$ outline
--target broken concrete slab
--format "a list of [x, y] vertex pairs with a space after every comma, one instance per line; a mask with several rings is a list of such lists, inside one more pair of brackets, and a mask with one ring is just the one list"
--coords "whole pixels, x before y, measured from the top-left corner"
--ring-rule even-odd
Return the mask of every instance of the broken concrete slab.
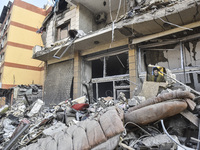
[[165, 87], [167, 86], [167, 83], [160, 82], [156, 82], [144, 81], [142, 88], [142, 90], [139, 95], [140, 96], [144, 96], [146, 99], [156, 97], [158, 93], [158, 90], [160, 86]]

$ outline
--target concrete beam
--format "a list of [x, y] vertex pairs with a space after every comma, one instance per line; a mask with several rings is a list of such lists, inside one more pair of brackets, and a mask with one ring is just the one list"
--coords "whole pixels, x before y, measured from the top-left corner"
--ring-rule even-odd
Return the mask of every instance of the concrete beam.
[[198, 38], [200, 38], [200, 33], [196, 33], [198, 34], [195, 34], [181, 38], [171, 40], [160, 42], [143, 45], [140, 45], [139, 48], [145, 49], [146, 48], [157, 47], [166, 45], [175, 44], [181, 42], [183, 42]]
[[178, 27], [173, 29], [158, 33], [142, 37], [133, 39], [132, 42], [132, 44], [136, 44], [146, 41], [157, 38], [161, 37], [175, 33], [183, 31], [188, 29], [186, 29], [186, 28], [190, 28], [190, 29], [200, 26], [200, 21], [196, 21], [198, 22], [191, 23], [183, 26], [181, 26], [185, 28], [178, 28], [180, 27]]

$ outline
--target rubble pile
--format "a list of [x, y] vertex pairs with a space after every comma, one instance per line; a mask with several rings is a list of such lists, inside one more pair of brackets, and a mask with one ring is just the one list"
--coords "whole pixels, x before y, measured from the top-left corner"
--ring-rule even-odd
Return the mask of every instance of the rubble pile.
[[25, 98], [32, 102], [37, 100], [38, 99], [42, 99], [42, 86], [40, 85], [34, 84], [30, 84], [32, 85], [19, 85], [13, 88], [14, 90], [14, 94], [13, 92], [14, 99], [23, 99]]
[[120, 93], [117, 100], [115, 100], [111, 97], [105, 97], [99, 98], [97, 102], [90, 104], [85, 96], [72, 100], [68, 100], [61, 102], [57, 105], [50, 107], [46, 107], [43, 101], [39, 99], [27, 103], [27, 100], [20, 98], [16, 100], [12, 106], [6, 105], [0, 109], [0, 145], [0, 149], [21, 149], [25, 150], [32, 149], [44, 149], [53, 150], [72, 149], [76, 150], [83, 149], [115, 149], [117, 150], [132, 149], [195, 149], [199, 148], [198, 145], [199, 140], [198, 135], [199, 120], [198, 118], [199, 106], [200, 102], [198, 97], [188, 91], [179, 89], [177, 90], [173, 90], [169, 89], [162, 90], [157, 96], [146, 99], [142, 96], [135, 96], [131, 99], [127, 99], [123, 93]]
[[137, 13], [135, 14], [150, 10], [154, 10], [155, 11], [156, 9], [163, 8], [167, 6], [172, 6], [177, 3], [183, 1], [181, 0], [129, 0], [128, 3], [130, 8], [130, 12], [128, 13]]

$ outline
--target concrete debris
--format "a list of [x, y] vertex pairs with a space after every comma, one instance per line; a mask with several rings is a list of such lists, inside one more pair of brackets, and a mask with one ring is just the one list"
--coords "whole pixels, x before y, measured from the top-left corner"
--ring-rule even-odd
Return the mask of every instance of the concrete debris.
[[[199, 105], [198, 98], [192, 93], [183, 89], [174, 90], [174, 87], [167, 86], [161, 90], [158, 88], [156, 97], [145, 98], [140, 92], [139, 96], [134, 95], [131, 99], [127, 99], [124, 93], [120, 93], [117, 99], [110, 97], [102, 97], [93, 103], [88, 103], [86, 96], [81, 97], [76, 99], [63, 101], [56, 105], [49, 107], [45, 106], [44, 102], [39, 98], [33, 102], [25, 99], [24, 92], [28, 95], [31, 95], [31, 90], [20, 87], [17, 87], [17, 92], [15, 91], [17, 96], [12, 105], [6, 105], [0, 109], [0, 145], [1, 149], [21, 149], [25, 150], [30, 149], [46, 149], [50, 150], [57, 149], [61, 150], [64, 149], [74, 150], [83, 149], [91, 149], [95, 150], [100, 149], [114, 149], [118, 150], [129, 149], [155, 149], [159, 150], [170, 149], [179, 149], [184, 147], [189, 149], [196, 149], [198, 142], [198, 121], [199, 107], [195, 107]], [[164, 118], [167, 130], [167, 134], [163, 134], [162, 125], [159, 120]], [[145, 86], [142, 92], [144, 92]], [[177, 142], [175, 144], [173, 140]]]
[[[171, 142], [171, 139], [165, 134], [158, 134], [158, 135], [150, 137], [145, 137], [147, 138], [142, 139], [142, 143], [147, 147], [151, 147], [155, 146], [154, 147], [156, 146], [162, 148], [160, 147], [164, 148], [165, 147], [167, 149], [171, 149], [173, 147], [175, 148], [176, 146], [172, 140]], [[177, 142], [178, 140], [179, 139], [175, 136], [173, 136], [174, 140], [175, 138]]]
[[34, 84], [30, 84], [32, 85], [19, 85], [13, 88], [14, 92], [13, 94], [13, 98], [14, 100], [17, 99], [25, 99], [26, 96], [29, 102], [30, 103], [31, 103], [37, 100], [38, 99], [42, 99], [42, 86]]
[[129, 17], [133, 17], [135, 13], [136, 14], [146, 11], [153, 10], [160, 8], [162, 8], [167, 6], [171, 6], [180, 1], [182, 0], [128, 0], [128, 9], [130, 10], [127, 15]]

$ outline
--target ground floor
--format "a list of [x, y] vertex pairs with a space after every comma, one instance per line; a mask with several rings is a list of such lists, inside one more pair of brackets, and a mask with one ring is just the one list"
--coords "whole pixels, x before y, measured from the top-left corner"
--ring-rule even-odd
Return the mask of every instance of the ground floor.
[[[132, 44], [128, 38], [115, 41], [114, 43], [109, 42], [102, 45], [98, 44], [92, 48], [79, 50], [74, 46], [70, 48], [63, 58], [59, 59], [51, 58], [46, 61], [44, 91], [44, 102], [50, 104], [55, 104], [61, 101], [69, 99], [74, 99], [84, 95], [86, 95], [90, 102], [96, 101], [100, 97], [112, 97], [116, 100], [120, 92], [123, 92], [127, 98], [131, 98], [142, 85], [146, 78], [148, 72], [149, 74], [148, 66], [159, 66], [163, 67], [176, 75], [176, 79], [196, 90], [200, 91], [200, 73], [199, 69], [200, 65], [199, 41], [196, 34], [190, 33], [190, 34], [178, 39], [182, 39], [184, 40], [172, 42], [168, 40], [163, 40], [158, 43], [160, 39], [158, 38], [136, 44]], [[169, 36], [177, 36], [177, 34], [175, 33], [161, 38], [169, 38]]]

